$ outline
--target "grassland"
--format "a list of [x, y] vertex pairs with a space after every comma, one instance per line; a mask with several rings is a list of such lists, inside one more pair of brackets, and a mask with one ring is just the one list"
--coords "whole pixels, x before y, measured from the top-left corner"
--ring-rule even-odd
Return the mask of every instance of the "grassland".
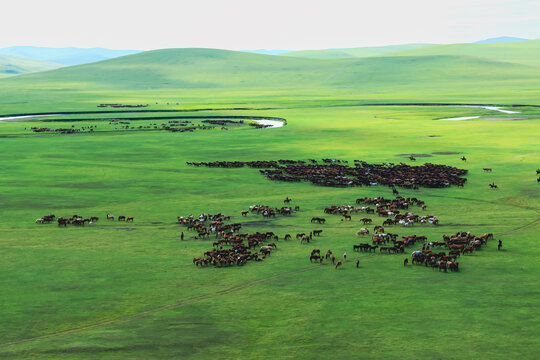
[[[455, 57], [426, 57], [418, 61], [449, 66], [440, 73], [437, 66], [416, 75], [416, 83], [403, 66], [384, 82], [383, 65], [369, 58], [370, 71], [379, 66], [382, 74], [369, 78], [367, 71], [352, 78], [340, 69], [343, 60], [292, 59], [282, 63], [249, 54], [252, 69], [239, 65], [239, 74], [227, 73], [234, 62], [248, 61], [236, 54], [226, 61], [207, 60], [205, 71], [195, 75], [194, 59], [178, 65], [177, 54], [159, 67], [130, 57], [0, 81], [2, 114], [94, 110], [99, 103], [148, 103], [152, 109], [217, 109], [209, 112], [182, 112], [194, 116], [271, 116], [287, 118], [288, 126], [276, 129], [182, 133], [152, 132], [97, 132], [93, 134], [44, 136], [24, 130], [43, 121], [0, 123], [0, 165], [3, 170], [0, 197], [1, 299], [0, 357], [11, 358], [71, 359], [76, 358], [275, 358], [456, 359], [535, 359], [538, 353], [540, 248], [538, 244], [540, 191], [534, 175], [539, 163], [540, 108], [519, 107], [527, 121], [434, 121], [439, 118], [470, 115], [511, 116], [475, 108], [384, 106], [363, 106], [367, 103], [434, 102], [540, 105], [536, 78], [524, 76], [522, 65], [475, 60], [477, 77], [462, 76], [473, 64], [468, 57], [455, 68], [462, 80], [447, 80]], [[442, 225], [391, 229], [401, 235], [416, 234], [435, 240], [455, 231], [491, 232], [505, 244], [499, 253], [495, 242], [473, 255], [460, 258], [460, 273], [441, 273], [417, 266], [402, 267], [404, 255], [353, 254], [360, 214], [349, 223], [327, 214], [327, 225], [313, 226], [308, 219], [322, 215], [325, 206], [347, 204], [362, 196], [391, 196], [391, 190], [382, 187], [340, 188], [316, 187], [306, 183], [269, 182], [254, 169], [214, 169], [187, 167], [186, 161], [334, 158], [375, 162], [408, 161], [397, 153], [460, 152], [469, 159], [464, 164], [457, 155], [435, 155], [421, 160], [469, 169], [465, 188], [402, 190], [402, 196], [416, 196], [427, 202], [427, 212], [439, 216]], [[322, 228], [324, 234], [309, 245], [280, 241], [277, 250], [266, 261], [226, 269], [196, 268], [190, 260], [212, 247], [208, 240], [194, 240], [191, 233], [181, 242], [175, 216], [220, 211], [245, 224], [245, 231], [273, 231], [280, 235]], [[281, 205], [286, 195], [302, 210], [292, 217], [264, 220], [256, 215], [240, 218], [240, 211], [253, 204]], [[92, 227], [63, 229], [53, 225], [36, 225], [34, 219], [52, 212], [59, 216], [77, 213], [102, 219]], [[330, 249], [340, 257], [346, 250], [349, 260], [341, 270], [308, 262], [309, 251], [313, 248]], [[105, 213], [134, 216], [134, 224], [104, 221]], [[491, 66], [505, 68], [494, 79], [487, 75]], [[290, 77], [305, 68], [305, 83]], [[360, 258], [360, 270], [353, 267], [354, 258]], [[490, 181], [499, 185], [499, 190], [489, 190]], [[100, 69], [111, 68], [107, 75], [98, 76]], [[189, 82], [199, 84], [188, 90], [183, 86]], [[493, 167], [493, 173], [483, 173], [482, 167]], [[240, 106], [247, 110], [224, 110]], [[363, 78], [365, 87], [354, 82]]]

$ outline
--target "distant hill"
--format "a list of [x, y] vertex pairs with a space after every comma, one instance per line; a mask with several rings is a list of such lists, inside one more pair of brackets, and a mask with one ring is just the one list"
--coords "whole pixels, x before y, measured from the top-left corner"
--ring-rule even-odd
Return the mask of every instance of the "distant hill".
[[508, 37], [504, 36], [502, 37], [498, 37], [482, 40], [475, 42], [476, 44], [493, 43], [503, 43], [508, 42], [525, 41], [530, 39], [519, 38], [515, 37]]
[[279, 55], [291, 52], [290, 50], [269, 50], [261, 49], [259, 50], [247, 50], [243, 52], [247, 52], [260, 54], [271, 55]]
[[63, 68], [51, 71], [2, 79], [0, 87], [7, 91], [11, 88], [35, 88], [36, 83], [40, 84], [39, 91], [52, 88], [86, 91], [90, 89], [108, 90], [145, 90], [170, 88], [181, 89], [226, 88], [273, 89], [342, 88], [367, 89], [371, 90], [405, 88], [448, 88], [453, 86], [484, 87], [489, 83], [501, 84], [510, 80], [531, 79], [539, 75], [537, 68], [532, 69], [524, 65], [465, 56], [443, 55], [356, 58], [327, 60], [265, 55], [223, 50], [194, 48], [190, 49], [169, 49], [150, 51], [95, 63]]
[[530, 65], [534, 64], [536, 65], [540, 64], [540, 39], [538, 40], [531, 40], [514, 42], [496, 43], [487, 43], [477, 44], [475, 43], [461, 44], [441, 45], [392, 53], [391, 56], [439, 56], [441, 55], [466, 56], [501, 61], [508, 61], [517, 62]]
[[311, 58], [318, 59], [329, 59], [352, 58], [370, 57], [385, 54], [390, 54], [395, 52], [432, 46], [434, 44], [403, 44], [401, 45], [395, 45], [372, 47], [345, 48], [337, 49], [311, 50], [293, 51], [282, 54], [283, 56]]
[[44, 47], [22, 46], [17, 46], [0, 49], [0, 54], [11, 55], [23, 57], [30, 59], [38, 60], [66, 65], [76, 65], [89, 63], [113, 58], [126, 55], [134, 54], [140, 52], [135, 50], [114, 50], [99, 48], [75, 48], [71, 47], [67, 48], [52, 48]]
[[43, 61], [24, 58], [15, 56], [7, 55], [0, 55], [0, 76], [7, 76], [23, 74], [42, 71], [56, 69], [63, 66], [61, 65]]

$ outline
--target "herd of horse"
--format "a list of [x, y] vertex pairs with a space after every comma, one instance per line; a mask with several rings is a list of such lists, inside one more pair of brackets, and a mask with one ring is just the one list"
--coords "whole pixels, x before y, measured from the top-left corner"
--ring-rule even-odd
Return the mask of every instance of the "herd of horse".
[[371, 186], [384, 185], [394, 187], [418, 189], [419, 186], [437, 188], [448, 187], [452, 185], [463, 186], [467, 180], [461, 176], [468, 174], [466, 170], [450, 166], [427, 163], [423, 165], [413, 166], [402, 163], [398, 164], [389, 163], [383, 164], [372, 164], [359, 160], [354, 160], [354, 166], [349, 166], [346, 161], [331, 159], [323, 159], [322, 164], [318, 163], [316, 159], [310, 159], [309, 163], [301, 160], [243, 161], [187, 162], [187, 165], [224, 168], [239, 168], [245, 166], [264, 169], [259, 171], [270, 180], [293, 182], [307, 181], [317, 185], [330, 186], [360, 186], [364, 185]]
[[[487, 246], [488, 240], [493, 239], [493, 234], [489, 233], [476, 236], [468, 232], [459, 232], [449, 236], [443, 235], [443, 242], [430, 242], [424, 244], [422, 250], [412, 251], [412, 264], [422, 265], [445, 272], [449, 271], [459, 271], [459, 264], [457, 258], [465, 254], [471, 254], [476, 251], [480, 250], [483, 246]], [[448, 254], [444, 251], [432, 251], [437, 247], [444, 247], [448, 249]], [[503, 243], [499, 241], [498, 247], [499, 251]], [[405, 259], [404, 265], [407, 265], [409, 259]]]
[[[333, 205], [325, 208], [324, 213], [329, 214], [340, 215], [344, 218], [341, 220], [352, 220], [352, 214], [360, 212], [368, 214], [376, 214], [381, 217], [391, 217], [383, 221], [382, 226], [389, 226], [398, 224], [405, 227], [412, 226], [416, 223], [438, 225], [440, 220], [434, 215], [423, 215], [425, 216], [416, 215], [412, 212], [408, 211], [401, 213], [402, 210], [408, 210], [410, 205], [419, 205], [424, 211], [427, 207], [423, 201], [413, 198], [404, 198], [399, 196], [394, 199], [390, 200], [383, 198], [365, 198], [356, 200], [356, 204], [361, 204], [374, 205], [375, 209], [369, 206], [356, 207], [352, 205], [340, 205], [342, 206]], [[370, 224], [374, 221], [372, 218], [364, 217], [359, 220], [365, 225]], [[359, 235], [365, 235], [370, 232], [361, 229]]]
[[[389, 226], [406, 221], [417, 223], [427, 222], [437, 225], [438, 219], [434, 216], [417, 216], [408, 210], [413, 206], [426, 210], [427, 206], [424, 201], [413, 197], [406, 198], [398, 196], [392, 200], [381, 197], [366, 197], [356, 199], [356, 205], [335, 205], [324, 208], [324, 214], [341, 215], [343, 220], [351, 220], [351, 214], [361, 213], [374, 214], [387, 218], [379, 225], [374, 225], [370, 243], [361, 243], [353, 245], [353, 252], [363, 252], [385, 254], [402, 254], [410, 247], [422, 242], [422, 250], [416, 250], [411, 253], [412, 264], [422, 265], [443, 271], [459, 271], [459, 264], [457, 260], [461, 255], [471, 254], [485, 246], [493, 237], [492, 233], [476, 236], [468, 232], [459, 232], [448, 236], [443, 234], [443, 241], [428, 241], [427, 236], [413, 235], [403, 236], [398, 240], [398, 234], [385, 232], [384, 226]], [[220, 213], [215, 214], [203, 213], [198, 215], [178, 216], [176, 222], [197, 233], [194, 239], [209, 239], [212, 234], [215, 239], [210, 250], [204, 252], [202, 256], [193, 258], [193, 264], [198, 267], [211, 265], [215, 267], [242, 266], [251, 261], [262, 261], [276, 249], [279, 236], [273, 232], [241, 232], [242, 224], [231, 222], [231, 216]], [[248, 210], [241, 211], [241, 216], [246, 217], [249, 213], [262, 215], [266, 217], [274, 217], [278, 214], [283, 215], [291, 215], [300, 210], [299, 206], [290, 206], [291, 199], [288, 197], [283, 201], [287, 206], [279, 207], [272, 207], [264, 205], [251, 205]], [[69, 224], [78, 226], [91, 225], [100, 219], [94, 216], [86, 218], [76, 214], [70, 217], [59, 217], [49, 214], [35, 220], [39, 224], [48, 224], [56, 220], [59, 226], [65, 227]], [[342, 260], [337, 259], [329, 249], [323, 258], [319, 249], [313, 249], [310, 254], [310, 262], [316, 261], [323, 265], [324, 260], [330, 260], [337, 270], [347, 263], [345, 252]], [[310, 243], [314, 237], [320, 236], [323, 230], [317, 229], [308, 233], [297, 233], [296, 238], [301, 243]], [[320, 217], [311, 217], [311, 223], [325, 224], [327, 219]], [[356, 235], [363, 236], [371, 234], [368, 228], [361, 228]], [[359, 220], [365, 225], [374, 223], [372, 218], [364, 217]], [[134, 221], [134, 217], [118, 216], [117, 221]], [[116, 217], [108, 213], [105, 219], [114, 221]], [[291, 234], [285, 234], [282, 240], [292, 240]], [[443, 246], [448, 251], [433, 251]], [[408, 265], [409, 259], [405, 258], [404, 265]], [[499, 240], [499, 250], [503, 244]], [[180, 239], [184, 239], [183, 231]]]
[[[40, 224], [48, 224], [52, 223], [55, 219], [59, 227], [67, 227], [67, 225], [83, 226], [87, 224], [91, 226], [100, 219], [99, 217], [93, 216], [89, 217], [85, 217], [75, 214], [70, 217], [57, 217], [53, 214], [49, 214], [35, 220], [35, 223]], [[122, 215], [118, 217], [118, 221], [133, 222], [135, 218], [130, 216], [127, 217]], [[107, 214], [106, 216], [107, 220], [114, 220], [115, 218], [112, 214]]]
[[[240, 233], [242, 225], [238, 223], [230, 224], [225, 224], [225, 221], [230, 220], [230, 217], [220, 213], [216, 214], [211, 214], [203, 213], [196, 217], [192, 215], [177, 217], [178, 222], [183, 225], [189, 230], [193, 230], [198, 232], [198, 238], [208, 237], [212, 234], [214, 234], [216, 241], [213, 242], [213, 248], [205, 252], [202, 257], [197, 257], [193, 258], [193, 264], [197, 266], [203, 266], [212, 265], [216, 267], [221, 267], [234, 265], [241, 266], [245, 265], [249, 261], [261, 261], [271, 254], [272, 250], [277, 248], [275, 242], [268, 241], [279, 241], [278, 236], [272, 232], [260, 233]], [[229, 246], [232, 248], [223, 248]]]

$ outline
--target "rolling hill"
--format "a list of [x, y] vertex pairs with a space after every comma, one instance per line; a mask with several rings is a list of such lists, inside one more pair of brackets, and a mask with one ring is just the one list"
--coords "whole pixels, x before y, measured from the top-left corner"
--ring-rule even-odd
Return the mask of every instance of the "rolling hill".
[[386, 54], [391, 54], [395, 52], [432, 46], [434, 44], [404, 44], [400, 45], [394, 45], [374, 47], [343, 48], [339, 49], [308, 50], [298, 51], [293, 51], [282, 54], [282, 56], [321, 59], [357, 58], [368, 57]]
[[0, 54], [11, 55], [60, 64], [67, 65], [76, 65], [100, 61], [121, 56], [128, 55], [140, 52], [141, 51], [129, 50], [114, 50], [99, 48], [75, 48], [71, 47], [65, 48], [56, 48], [25, 46], [16, 46], [0, 49]]
[[453, 55], [466, 56], [489, 59], [493, 60], [517, 62], [525, 64], [529, 64], [538, 63], [540, 59], [540, 39], [536, 40], [532, 40], [511, 42], [493, 43], [481, 43], [441, 45], [415, 49], [406, 50], [392, 53], [391, 56], [424, 56]]
[[34, 86], [38, 83], [40, 89], [64, 87], [68, 84], [70, 88], [125, 89], [196, 88], [294, 88], [334, 87], [363, 89], [378, 89], [396, 86], [405, 87], [418, 87], [449, 86], [456, 83], [477, 86], [490, 82], [501, 82], [538, 76], [538, 69], [519, 64], [464, 56], [447, 55], [397, 56], [326, 60], [264, 55], [232, 51], [196, 48], [192, 49], [170, 49], [150, 51], [95, 63], [63, 68], [48, 72], [21, 76], [16, 79], [6, 79], [1, 82], [2, 87], [13, 86]]
[[63, 65], [38, 60], [28, 59], [16, 56], [6, 55], [0, 54], [0, 76], [2, 77], [22, 74], [56, 69]]

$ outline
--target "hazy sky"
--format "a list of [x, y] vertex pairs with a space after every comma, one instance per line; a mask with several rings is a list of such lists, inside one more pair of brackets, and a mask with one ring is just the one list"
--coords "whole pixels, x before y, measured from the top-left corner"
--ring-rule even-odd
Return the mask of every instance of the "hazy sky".
[[369, 46], [418, 42], [435, 43], [469, 42], [501, 35], [540, 39], [540, 0], [332, 0], [328, 1], [312, 0], [129, 0], [14, 0], [2, 2], [0, 22], [0, 47], [24, 45], [59, 47], [102, 47], [118, 49], [151, 49], [177, 47], [206, 47], [243, 50], [254, 49], [306, 49]]

